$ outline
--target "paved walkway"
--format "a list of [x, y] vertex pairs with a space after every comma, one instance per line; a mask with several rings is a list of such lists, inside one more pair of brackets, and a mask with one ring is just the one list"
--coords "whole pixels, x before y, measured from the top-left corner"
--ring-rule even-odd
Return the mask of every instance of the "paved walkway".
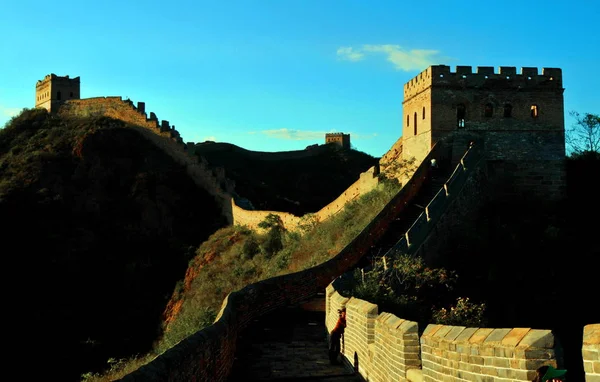
[[312, 381], [335, 382], [358, 382], [363, 381], [350, 365], [331, 365], [328, 359], [327, 332], [325, 326], [325, 312], [321, 309], [315, 309], [314, 303], [307, 306], [292, 308], [284, 308], [273, 312], [252, 323], [239, 337], [236, 358], [229, 381]]

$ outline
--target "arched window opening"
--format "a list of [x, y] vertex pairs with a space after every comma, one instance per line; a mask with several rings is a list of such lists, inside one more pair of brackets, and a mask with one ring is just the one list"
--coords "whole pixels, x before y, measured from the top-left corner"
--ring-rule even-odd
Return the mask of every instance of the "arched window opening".
[[72, 98], [73, 98], [73, 92], [70, 92], [70, 93], [69, 97]]
[[417, 114], [415, 111], [414, 116], [414, 135], [417, 135]]
[[59, 90], [57, 93], [57, 100], [61, 100], [61, 93]]
[[406, 120], [406, 124], [408, 128], [410, 125], [410, 117], [407, 113]]
[[537, 118], [539, 115], [539, 110], [538, 106], [534, 104], [535, 105], [531, 105], [531, 117], [533, 118]]
[[424, 121], [425, 117], [425, 107], [423, 107], [422, 112], [422, 118]]
[[465, 127], [466, 112], [466, 108], [464, 104], [461, 104], [457, 105], [457, 126], [460, 128]]
[[504, 117], [506, 118], [510, 118], [512, 115], [512, 105], [508, 104], [505, 104], [504, 107]]
[[493, 105], [490, 103], [489, 103], [485, 105], [484, 114], [485, 117], [488, 118], [492, 117], [493, 115]]

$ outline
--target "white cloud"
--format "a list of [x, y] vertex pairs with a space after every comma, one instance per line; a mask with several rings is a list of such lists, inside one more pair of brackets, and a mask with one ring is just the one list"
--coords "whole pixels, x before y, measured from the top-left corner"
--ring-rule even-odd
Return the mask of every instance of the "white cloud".
[[340, 47], [337, 51], [337, 56], [341, 58], [343, 60], [353, 61], [354, 62], [362, 60], [364, 58], [364, 54], [359, 51], [354, 50], [352, 47]]
[[325, 136], [325, 132], [313, 131], [303, 131], [284, 128], [279, 129], [267, 130], [261, 131], [261, 133], [269, 137], [277, 139], [290, 140], [316, 140], [314, 139], [322, 140]]
[[365, 44], [361, 48], [343, 47], [336, 50], [339, 57], [341, 52], [347, 56], [354, 55], [359, 59], [353, 59], [347, 58], [347, 60], [354, 61], [358, 61], [368, 54], [385, 54], [387, 61], [391, 62], [397, 70], [408, 71], [421, 70], [440, 61], [439, 51], [435, 50], [417, 49], [407, 50], [398, 45], [384, 44], [377, 45]]
[[211, 141], [216, 142], [217, 140], [215, 136], [207, 136], [205, 137], [204, 137], [203, 141]]

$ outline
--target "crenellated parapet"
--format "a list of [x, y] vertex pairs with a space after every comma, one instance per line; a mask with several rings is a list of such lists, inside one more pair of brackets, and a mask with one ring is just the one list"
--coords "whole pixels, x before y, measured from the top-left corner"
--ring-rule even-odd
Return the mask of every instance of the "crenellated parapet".
[[519, 71], [513, 66], [501, 66], [497, 68], [490, 66], [477, 66], [474, 71], [472, 66], [457, 66], [453, 72], [450, 66], [444, 65], [436, 65], [429, 67], [407, 82], [404, 86], [404, 100], [407, 101], [429, 87], [476, 88], [505, 89], [520, 89], [529, 90], [538, 88], [543, 89], [562, 89], [562, 70], [558, 68], [543, 68], [539, 73], [537, 67], [521, 67]]
[[334, 143], [340, 146], [345, 149], [349, 149], [350, 147], [350, 134], [346, 134], [339, 132], [335, 132], [337, 133], [326, 133], [325, 140], [326, 144], [330, 143]]
[[80, 77], [70, 78], [68, 76], [58, 76], [53, 73], [46, 75], [44, 79], [36, 81], [35, 108], [44, 108], [51, 112], [57, 111], [59, 106], [68, 100], [80, 98]]
[[67, 101], [60, 107], [59, 114], [64, 114], [69, 116], [90, 117], [104, 116], [120, 120], [128, 123], [130, 128], [135, 129], [162, 149], [178, 163], [185, 166], [188, 173], [195, 182], [216, 198], [223, 209], [223, 214], [229, 222], [233, 221], [231, 209], [231, 196], [234, 186], [233, 182], [226, 178], [223, 169], [212, 169], [206, 161], [198, 158], [194, 152], [188, 151], [178, 131], [166, 120], [160, 120], [154, 112], [150, 112], [149, 118], [146, 113], [145, 103], [139, 101], [136, 107], [130, 99], [123, 100], [119, 95], [114, 97], [100, 97], [72, 100]]

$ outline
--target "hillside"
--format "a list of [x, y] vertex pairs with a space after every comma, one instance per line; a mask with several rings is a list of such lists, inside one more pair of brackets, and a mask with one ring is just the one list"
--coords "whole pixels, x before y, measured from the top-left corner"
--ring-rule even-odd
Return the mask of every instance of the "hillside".
[[305, 150], [272, 153], [250, 151], [228, 143], [205, 142], [195, 145], [196, 154], [205, 158], [211, 165], [224, 168], [226, 177], [236, 182], [235, 190], [239, 196], [250, 201], [256, 210], [285, 211], [299, 216], [318, 211], [336, 198], [360, 177], [358, 175], [378, 163], [378, 159], [362, 152], [354, 150], [345, 150], [333, 144], [323, 145]]
[[[2, 219], [1, 237], [5, 254], [25, 284], [23, 290], [12, 295], [10, 303], [23, 321], [21, 344], [31, 343], [43, 357], [35, 357], [35, 362], [49, 379], [77, 381], [82, 373], [104, 368], [108, 359], [126, 358], [149, 351], [154, 341], [161, 336], [165, 308], [201, 245], [212, 234], [225, 226], [226, 222], [215, 199], [191, 180], [185, 169], [159, 148], [121, 120], [105, 117], [76, 117], [68, 113], [52, 117], [44, 109], [25, 110], [0, 130], [0, 215]], [[277, 202], [291, 189], [283, 184], [295, 178], [294, 172], [300, 174], [306, 195], [292, 193], [299, 206], [326, 204], [337, 196], [335, 187], [346, 187], [358, 179], [360, 173], [372, 165], [375, 159], [358, 152], [343, 152], [327, 146], [316, 155], [302, 158], [277, 158], [277, 154], [269, 155], [270, 161], [252, 157], [258, 154], [240, 148], [223, 163], [239, 184], [238, 189], [249, 196], [260, 195], [259, 203], [284, 210], [297, 205]], [[252, 186], [264, 183], [278, 185], [277, 191], [252, 193]], [[336, 172], [333, 183], [324, 182], [331, 170]], [[264, 174], [264, 178], [254, 181], [251, 174]], [[319, 189], [315, 197], [307, 192], [312, 189]], [[285, 177], [277, 170], [286, 169]]]
[[43, 371], [47, 379], [73, 381], [83, 372], [104, 364], [109, 357], [119, 357], [147, 351], [159, 331], [162, 312], [176, 282], [184, 276], [188, 262], [194, 251], [211, 233], [226, 224], [213, 197], [195, 185], [184, 169], [157, 147], [120, 121], [108, 118], [62, 118], [49, 116], [45, 110], [29, 110], [15, 118], [0, 131], [0, 213], [3, 225], [1, 237], [4, 257], [14, 263], [12, 270], [23, 287], [13, 295], [14, 303], [11, 307], [28, 326], [18, 331], [22, 337], [20, 341], [36, 348], [35, 365], [53, 365]]

